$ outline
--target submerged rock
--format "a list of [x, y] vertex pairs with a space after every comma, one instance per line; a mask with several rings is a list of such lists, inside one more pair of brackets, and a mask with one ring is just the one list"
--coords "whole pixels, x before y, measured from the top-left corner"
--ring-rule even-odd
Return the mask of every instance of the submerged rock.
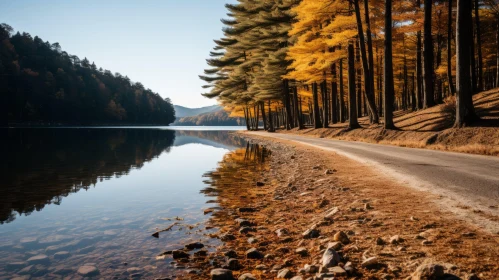
[[42, 255], [37, 255], [30, 258], [26, 261], [30, 264], [49, 264], [50, 262], [50, 260], [47, 255], [41, 254]]
[[192, 243], [185, 245], [185, 248], [189, 250], [200, 249], [204, 247], [204, 244], [203, 244], [199, 242], [196, 242]]
[[84, 277], [90, 277], [95, 276], [100, 274], [100, 273], [97, 267], [89, 265], [84, 265], [80, 267], [79, 268], [77, 272], [80, 275]]

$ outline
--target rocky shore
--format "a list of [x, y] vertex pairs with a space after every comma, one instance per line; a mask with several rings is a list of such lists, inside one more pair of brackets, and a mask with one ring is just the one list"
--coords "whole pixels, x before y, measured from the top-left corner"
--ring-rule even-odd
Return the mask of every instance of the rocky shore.
[[214, 253], [184, 261], [197, 269], [185, 279], [211, 279], [215, 280], [238, 279], [413, 279], [495, 279], [499, 276], [499, 236], [482, 231], [454, 218], [450, 213], [445, 213], [430, 201], [429, 194], [417, 192], [388, 181], [368, 168], [335, 154], [289, 143], [252, 137], [251, 141], [256, 142], [272, 151], [272, 156], [248, 168], [226, 164], [214, 174], [212, 184], [207, 193], [216, 196], [220, 207], [213, 215], [208, 226], [219, 227], [220, 231], [215, 237], [224, 242]]

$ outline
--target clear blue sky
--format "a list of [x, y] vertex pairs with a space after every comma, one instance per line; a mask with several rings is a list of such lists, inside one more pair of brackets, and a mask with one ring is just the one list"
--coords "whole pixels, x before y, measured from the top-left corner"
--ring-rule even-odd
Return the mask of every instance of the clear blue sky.
[[205, 59], [214, 45], [213, 40], [222, 37], [220, 18], [226, 18], [225, 2], [234, 3], [235, 0], [55, 0], [0, 0], [0, 23], [6, 23], [12, 26], [15, 31], [27, 32], [52, 43], [59, 42], [63, 49], [69, 53], [95, 62], [97, 66], [126, 75], [134, 82], [140, 82], [162, 96], [171, 98], [174, 104], [190, 107], [198, 107], [217, 103], [200, 95], [203, 83], [197, 77], [206, 67]]

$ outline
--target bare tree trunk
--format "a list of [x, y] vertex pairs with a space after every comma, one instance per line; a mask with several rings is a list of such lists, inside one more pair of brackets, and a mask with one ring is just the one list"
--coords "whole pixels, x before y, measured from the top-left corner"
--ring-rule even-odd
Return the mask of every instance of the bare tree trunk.
[[340, 115], [340, 121], [341, 123], [345, 122], [345, 113], [344, 94], [344, 87], [343, 82], [344, 84], [343, 77], [343, 59], [340, 59], [339, 66], [339, 77], [340, 83], [339, 81], [340, 92], [339, 99], [340, 111], [339, 109]]
[[321, 89], [322, 92], [321, 92], [323, 99], [323, 128], [327, 128], [329, 124], [328, 107], [328, 102], [327, 83], [325, 79], [321, 84], [322, 84]]
[[392, 0], [385, 0], [385, 30], [384, 53], [384, 121], [384, 129], [394, 129], [393, 115], [394, 91], [393, 63], [392, 38]]
[[271, 132], [275, 132], [275, 129], [273, 123], [273, 117], [271, 107], [271, 102], [272, 101], [268, 100], [268, 104], [269, 120], [269, 127], [268, 131]]
[[434, 96], [434, 72], [433, 68], [434, 60], [433, 46], [432, 33], [432, 0], [424, 0], [424, 47], [423, 51], [424, 63], [424, 102], [423, 106], [425, 109], [431, 107], [435, 105]]
[[348, 47], [348, 81], [349, 103], [349, 116], [348, 129], [360, 128], [358, 121], [356, 109], [356, 104], [355, 77], [355, 73], [354, 48], [351, 42]]
[[359, 38], [359, 42], [361, 50], [362, 61], [364, 76], [365, 86], [364, 84], [365, 89], [365, 93], [369, 108], [372, 119], [372, 123], [379, 123], [379, 118], [378, 114], [374, 100], [374, 95], [372, 87], [371, 89], [370, 76], [370, 68], [368, 62], [365, 45], [365, 41], [364, 34], [362, 26], [362, 20], [360, 14], [359, 0], [354, 0], [355, 11], [357, 24], [358, 34]]
[[469, 56], [471, 51], [469, 42], [473, 39], [470, 33], [470, 26], [472, 26], [471, 5], [471, 1], [467, 0], [457, 0], [457, 9], [456, 50], [457, 56], [456, 95], [456, 114], [455, 127], [462, 127], [471, 123], [477, 119], [474, 109], [473, 103], [468, 101], [472, 98], [473, 89], [471, 84], [470, 69], [470, 61]]
[[337, 86], [337, 82], [336, 65], [334, 62], [331, 66], [332, 80], [331, 84], [332, 90], [331, 97], [332, 101], [331, 103], [332, 123], [334, 124], [338, 122], [338, 118], [337, 111], [338, 113], [337, 106], [338, 93]]
[[262, 119], [264, 127], [265, 132], [266, 131], [268, 130], [266, 114], [265, 113], [265, 106], [263, 101], [259, 103], [261, 109]]
[[[356, 76], [357, 84], [356, 88], [357, 92], [357, 112], [359, 118], [361, 116], [362, 108], [361, 100], [362, 90], [362, 71], [359, 67], [356, 71]], [[355, 59], [358, 64], [360, 61], [360, 46], [358, 40], [356, 45], [355, 52]]]
[[481, 35], [479, 11], [479, 1], [475, 0], [475, 6], [474, 4], [476, 26], [476, 30], [478, 61], [478, 91], [483, 91], [484, 89], [483, 67], [482, 51], [481, 42]]
[[[418, 30], [417, 33], [417, 39], [416, 46], [417, 50], [416, 65], [416, 76], [417, 82], [416, 86], [417, 106], [418, 110], [423, 108], [423, 91], [424, 93], [423, 86], [422, 64], [422, 35], [420, 30]], [[417, 0], [416, 4], [417, 8], [418, 12], [421, 7], [421, 0]]]
[[321, 127], [320, 116], [319, 104], [318, 99], [318, 93], [317, 84], [315, 81], [312, 85], [313, 101], [313, 110], [314, 124], [314, 128], [316, 128], [316, 129]]
[[298, 90], [296, 86], [294, 88], [294, 92], [293, 96], [294, 100], [294, 104], [295, 108], [294, 107], [295, 114], [296, 126], [300, 129], [304, 128], [303, 127], [302, 119], [300, 111], [301, 104], [298, 99]]
[[[369, 12], [369, 5], [368, 0], [364, 0], [365, 17], [366, 25], [366, 31], [368, 50], [368, 57], [370, 73], [369, 79], [370, 85], [373, 95], [373, 102], [375, 97], [374, 92], [375, 91], [374, 84], [374, 59], [372, 38], [370, 21]], [[366, 101], [364, 98], [364, 105]], [[376, 104], [375, 101], [374, 104]]]
[[246, 127], [248, 131], [251, 130], [250, 125], [248, 114], [247, 109], [247, 108], [246, 106], [243, 110], [244, 114], [244, 116]]
[[496, 72], [495, 87], [499, 87], [499, 15], [496, 15], [497, 24], [496, 31]]
[[291, 109], [290, 105], [289, 90], [289, 82], [286, 78], [284, 81], [283, 79], [284, 95], [284, 102], [286, 114], [285, 127], [287, 131], [293, 127], [292, 122]]
[[455, 94], [455, 88], [453, 83], [452, 70], [452, 35], [453, 35], [452, 30], [452, 4], [453, 0], [448, 0], [448, 27], [447, 32], [448, 30], [447, 43], [447, 72], [449, 88], [449, 95], [452, 96]]

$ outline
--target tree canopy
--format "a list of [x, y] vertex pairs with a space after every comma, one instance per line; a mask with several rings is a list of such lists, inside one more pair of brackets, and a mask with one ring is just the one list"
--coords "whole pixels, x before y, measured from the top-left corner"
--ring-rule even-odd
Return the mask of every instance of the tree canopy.
[[138, 82], [134, 83], [126, 76], [100, 68], [86, 58], [81, 59], [62, 50], [58, 43], [45, 42], [37, 36], [33, 37], [28, 33], [20, 33], [12, 34], [13, 29], [8, 24], [1, 24], [0, 29], [0, 91], [6, 101], [8, 123], [113, 124], [158, 124], [167, 125], [175, 121], [175, 113], [170, 100], [159, 95]]

